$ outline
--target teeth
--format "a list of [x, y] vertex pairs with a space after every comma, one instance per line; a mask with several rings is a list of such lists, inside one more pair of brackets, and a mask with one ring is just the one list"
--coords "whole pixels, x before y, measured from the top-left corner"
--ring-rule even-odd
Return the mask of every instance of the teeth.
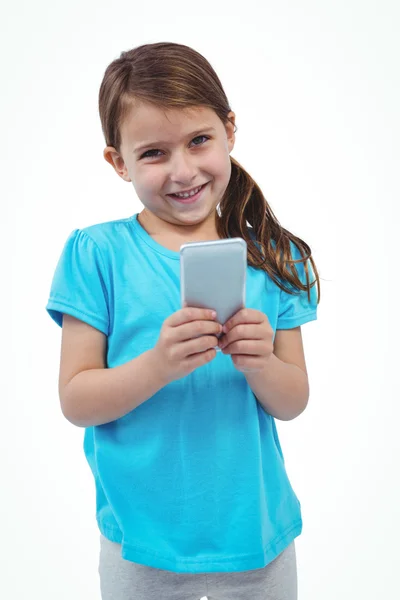
[[187, 198], [195, 195], [200, 190], [202, 186], [201, 186], [197, 188], [196, 189], [189, 193], [179, 193], [173, 194], [181, 198]]

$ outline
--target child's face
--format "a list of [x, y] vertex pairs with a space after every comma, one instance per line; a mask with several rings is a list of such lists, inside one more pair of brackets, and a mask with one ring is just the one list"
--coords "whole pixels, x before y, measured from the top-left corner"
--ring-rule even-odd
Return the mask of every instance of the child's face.
[[[225, 126], [214, 111], [206, 107], [197, 107], [189, 110], [179, 109], [164, 111], [147, 104], [137, 103], [121, 127], [121, 153], [117, 153], [114, 148], [108, 147], [104, 150], [104, 158], [113, 165], [117, 173], [126, 181], [131, 181], [139, 198], [146, 209], [163, 220], [176, 225], [195, 225], [214, 217], [216, 207], [221, 200], [229, 181], [231, 173], [230, 153], [234, 145], [234, 127], [230, 122]], [[197, 202], [186, 204], [176, 201], [168, 194], [192, 189], [206, 183], [208, 184]], [[232, 111], [229, 116], [235, 118]]]

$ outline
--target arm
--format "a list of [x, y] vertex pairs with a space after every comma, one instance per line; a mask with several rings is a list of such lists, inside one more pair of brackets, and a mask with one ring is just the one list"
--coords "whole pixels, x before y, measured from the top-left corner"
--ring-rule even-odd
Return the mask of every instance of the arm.
[[165, 385], [159, 374], [160, 370], [155, 363], [152, 351], [148, 351], [122, 365], [112, 368], [106, 368], [106, 337], [103, 333], [87, 324], [64, 313], [63, 324], [59, 386], [59, 393], [63, 415], [72, 423], [79, 427], [87, 427], [104, 424], [122, 417], [152, 396]]
[[63, 398], [63, 403], [66, 408], [64, 415], [70, 422], [80, 427], [87, 427], [104, 424], [115, 420], [127, 414], [159, 391], [164, 385], [157, 375], [157, 368], [152, 359], [152, 351], [150, 350], [122, 365], [112, 368], [104, 368], [85, 370], [74, 376], [64, 389]]
[[264, 369], [258, 372], [244, 372], [246, 379], [257, 399], [263, 407], [271, 416], [284, 421], [291, 420], [300, 415], [306, 408], [309, 396], [309, 385], [301, 334], [301, 327], [292, 329], [276, 331], [273, 353]]

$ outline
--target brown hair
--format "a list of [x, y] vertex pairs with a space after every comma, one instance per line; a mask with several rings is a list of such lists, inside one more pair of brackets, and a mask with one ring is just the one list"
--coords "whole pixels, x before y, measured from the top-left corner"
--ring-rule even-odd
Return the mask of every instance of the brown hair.
[[[112, 146], [120, 153], [121, 140], [120, 127], [131, 108], [134, 99], [152, 104], [162, 109], [185, 108], [204, 106], [213, 109], [225, 125], [229, 120], [228, 115], [231, 109], [219, 79], [209, 62], [199, 53], [188, 46], [175, 43], [160, 42], [142, 45], [123, 53], [107, 67], [99, 91], [99, 111], [102, 128], [107, 146]], [[310, 288], [317, 284], [318, 291], [318, 304], [320, 299], [320, 285], [318, 273], [308, 245], [280, 225], [257, 184], [239, 163], [230, 155], [232, 170], [229, 182], [219, 206], [219, 214], [216, 221], [218, 234], [221, 238], [242, 237], [248, 244], [248, 265], [263, 269], [280, 288], [289, 293], [299, 293], [292, 290], [307, 291], [310, 302]], [[302, 282], [294, 265], [298, 262], [304, 263], [307, 284]], [[290, 241], [297, 247], [302, 258], [293, 260]], [[310, 283], [308, 261], [310, 261], [316, 279]], [[250, 234], [247, 223], [253, 228], [254, 241]], [[285, 283], [294, 287], [286, 287]]]

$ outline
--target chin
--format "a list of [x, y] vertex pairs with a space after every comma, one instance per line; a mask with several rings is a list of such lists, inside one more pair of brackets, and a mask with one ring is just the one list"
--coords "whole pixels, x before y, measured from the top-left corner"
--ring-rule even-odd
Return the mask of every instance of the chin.
[[191, 211], [187, 211], [187, 213], [183, 212], [176, 216], [177, 220], [189, 224], [199, 224], [210, 218], [210, 215], [214, 213], [215, 208], [210, 208], [206, 210], [205, 208]]

